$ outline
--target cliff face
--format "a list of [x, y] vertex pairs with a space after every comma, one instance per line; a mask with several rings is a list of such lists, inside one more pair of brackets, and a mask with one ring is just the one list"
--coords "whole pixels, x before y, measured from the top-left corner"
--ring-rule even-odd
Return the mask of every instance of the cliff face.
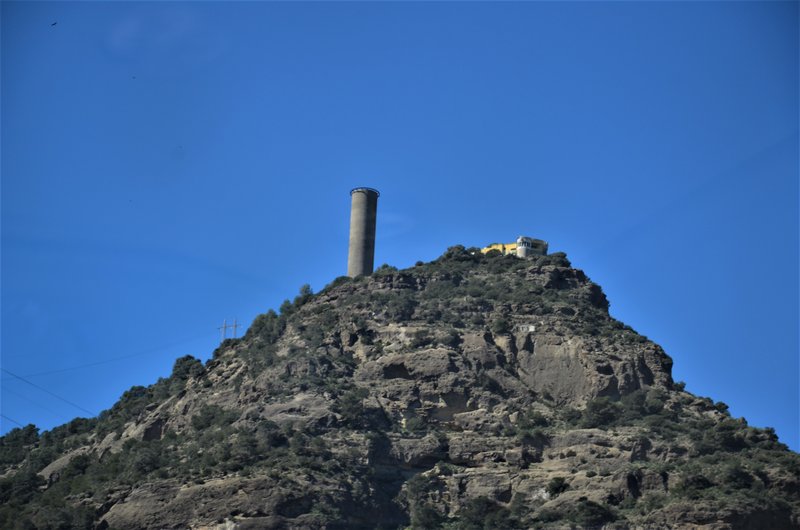
[[98, 419], [78, 420], [40, 436], [32, 429], [14, 431], [2, 439], [1, 523], [5, 527], [56, 527], [65, 520], [76, 527], [125, 528], [519, 528], [579, 526], [618, 528], [705, 525], [709, 528], [794, 528], [800, 526], [800, 459], [778, 442], [772, 431], [751, 428], [727, 414], [725, 405], [684, 392], [671, 378], [671, 361], [661, 348], [610, 317], [604, 292], [559, 254], [530, 259], [483, 255], [455, 246], [436, 261], [400, 271], [384, 267], [368, 278], [338, 279], [315, 296], [305, 289], [293, 302], [258, 317], [243, 339], [225, 341], [206, 365], [189, 357], [177, 360], [172, 376], [148, 388], [134, 387]]

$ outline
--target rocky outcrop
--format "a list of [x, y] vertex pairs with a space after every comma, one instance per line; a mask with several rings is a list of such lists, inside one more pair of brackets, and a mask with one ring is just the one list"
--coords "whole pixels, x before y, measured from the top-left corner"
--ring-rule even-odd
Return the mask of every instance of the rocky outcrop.
[[25, 459], [2, 471], [9, 481], [30, 467], [43, 478], [21, 503], [6, 495], [13, 518], [43, 527], [49, 514], [45, 497], [68, 492], [63, 517], [91, 519], [97, 528], [398, 528], [433, 528], [447, 522], [469, 528], [608, 527], [797, 528], [800, 506], [797, 473], [800, 461], [767, 432], [728, 417], [724, 407], [686, 393], [672, 382], [671, 361], [661, 348], [610, 317], [604, 292], [559, 254], [527, 260], [482, 255], [456, 247], [434, 262], [399, 271], [383, 268], [370, 277], [337, 280], [317, 295], [303, 294], [277, 312], [259, 316], [243, 339], [225, 341], [205, 366], [189, 358], [179, 359], [173, 375], [146, 389], [135, 387], [99, 419], [42, 438]]

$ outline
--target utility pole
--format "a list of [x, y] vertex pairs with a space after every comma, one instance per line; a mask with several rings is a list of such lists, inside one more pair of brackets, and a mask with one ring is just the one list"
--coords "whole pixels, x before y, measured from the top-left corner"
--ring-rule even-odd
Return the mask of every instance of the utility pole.
[[227, 329], [232, 327], [233, 331], [233, 338], [237, 338], [237, 329], [244, 326], [238, 324], [236, 318], [234, 318], [232, 326], [227, 324], [227, 319], [223, 319], [223, 325], [217, 329], [221, 330], [221, 340], [225, 340], [227, 337]]
[[232, 327], [234, 326], [227, 325], [227, 319], [223, 319], [223, 325], [217, 329], [221, 330], [221, 339], [223, 342], [226, 338], [226, 333], [228, 328]]

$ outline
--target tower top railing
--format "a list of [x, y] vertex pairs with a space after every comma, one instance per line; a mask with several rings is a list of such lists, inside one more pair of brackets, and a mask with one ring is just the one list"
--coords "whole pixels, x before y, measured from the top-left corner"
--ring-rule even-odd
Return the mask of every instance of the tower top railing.
[[352, 189], [350, 193], [351, 195], [356, 192], [359, 191], [364, 191], [371, 192], [375, 193], [378, 197], [380, 196], [380, 192], [376, 189], [368, 187], [357, 187]]

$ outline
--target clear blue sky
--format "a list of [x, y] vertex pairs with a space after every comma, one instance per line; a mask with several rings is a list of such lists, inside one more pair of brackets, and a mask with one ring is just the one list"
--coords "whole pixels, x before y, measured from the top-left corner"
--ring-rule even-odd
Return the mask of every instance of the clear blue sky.
[[[662, 345], [675, 361], [674, 375], [692, 392], [724, 402], [755, 426], [775, 426], [782, 441], [799, 449], [798, 416], [798, 2], [382, 3], [224, 3], [2, 2], [2, 369], [2, 415], [47, 429], [85, 413], [55, 395], [94, 413], [111, 406], [125, 389], [168, 375], [175, 358], [188, 353], [206, 360], [218, 343], [222, 319], [244, 322], [294, 296], [304, 282], [317, 290], [346, 271], [349, 189], [364, 185], [381, 189], [376, 262], [404, 267], [439, 256], [448, 246], [510, 241], [520, 234], [546, 239], [605, 288], [613, 315]], [[15, 426], [3, 417], [2, 432]]]

